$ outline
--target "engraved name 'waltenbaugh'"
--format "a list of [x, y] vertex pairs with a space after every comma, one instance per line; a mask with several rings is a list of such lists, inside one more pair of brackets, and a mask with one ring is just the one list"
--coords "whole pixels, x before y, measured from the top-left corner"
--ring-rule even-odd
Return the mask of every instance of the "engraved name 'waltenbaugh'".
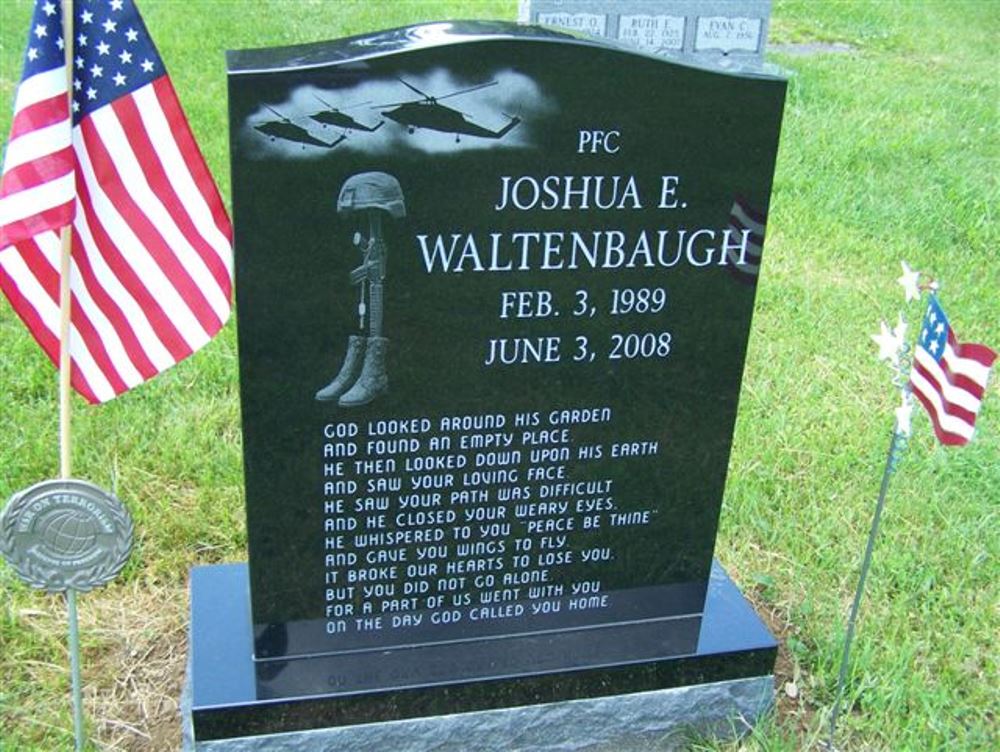
[[[693, 267], [744, 265], [752, 249], [751, 229], [710, 228], [644, 229], [631, 232], [616, 228], [581, 230], [525, 230], [483, 233], [461, 232], [415, 235], [427, 273], [543, 271], [598, 269], [670, 268], [685, 263]], [[645, 206], [635, 177], [618, 175], [548, 176], [541, 178], [500, 176], [500, 196], [492, 208], [496, 211], [612, 211], [643, 210]], [[680, 179], [677, 175], [661, 175], [654, 210], [684, 210], [688, 204], [676, 197]]]

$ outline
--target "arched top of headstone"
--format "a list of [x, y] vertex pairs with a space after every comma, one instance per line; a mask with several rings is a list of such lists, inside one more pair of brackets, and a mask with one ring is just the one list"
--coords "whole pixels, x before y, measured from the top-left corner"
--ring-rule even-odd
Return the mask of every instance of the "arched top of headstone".
[[713, 71], [721, 74], [784, 79], [776, 69], [723, 67], [710, 59], [677, 59], [663, 58], [650, 51], [610, 39], [602, 39], [569, 31], [502, 21], [467, 20], [428, 23], [398, 28], [335, 40], [291, 46], [227, 51], [227, 62], [230, 75], [273, 73], [286, 73], [292, 70], [305, 70], [345, 64], [412, 51], [462, 44], [494, 41], [559, 44], [613, 50], [634, 56], [655, 58], [672, 64]]

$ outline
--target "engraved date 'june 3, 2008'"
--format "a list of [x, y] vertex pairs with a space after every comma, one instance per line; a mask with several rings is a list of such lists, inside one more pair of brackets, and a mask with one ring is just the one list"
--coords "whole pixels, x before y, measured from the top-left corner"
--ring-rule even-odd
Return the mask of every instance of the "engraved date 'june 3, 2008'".
[[[634, 332], [616, 332], [597, 338], [582, 333], [572, 337], [572, 342], [559, 335], [489, 338], [483, 362], [485, 366], [505, 366], [529, 364], [551, 364], [569, 360], [575, 362], [594, 362], [598, 357], [610, 360], [641, 360], [666, 358], [671, 353], [672, 337], [670, 331], [651, 330]], [[585, 321], [601, 314], [608, 316], [643, 315], [654, 316], [663, 312], [667, 305], [667, 291], [661, 287], [642, 287], [638, 288], [613, 288], [601, 307], [593, 303], [588, 290], [576, 289], [573, 303], [569, 310], [571, 316]], [[547, 319], [561, 316], [550, 290], [520, 290], [501, 292], [499, 319]]]

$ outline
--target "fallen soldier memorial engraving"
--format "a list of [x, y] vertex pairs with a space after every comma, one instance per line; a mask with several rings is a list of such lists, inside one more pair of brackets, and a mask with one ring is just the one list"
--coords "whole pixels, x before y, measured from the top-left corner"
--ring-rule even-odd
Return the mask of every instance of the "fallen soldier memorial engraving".
[[[230, 53], [230, 112], [249, 564], [197, 568], [192, 574], [191, 743], [218, 750], [256, 735], [326, 733], [343, 744], [401, 744], [388, 721], [409, 721], [405, 745], [420, 748], [419, 726], [443, 743], [504, 748], [501, 713], [521, 713], [519, 743], [536, 749], [613, 732], [616, 724], [546, 726], [545, 703], [598, 702], [642, 731], [660, 734], [683, 723], [706, 729], [727, 727], [731, 715], [757, 716], [769, 706], [776, 644], [713, 556], [763, 243], [785, 88], [783, 79], [695, 68], [513, 24], [459, 23], [420, 26], [324, 44]], [[708, 712], [702, 699], [721, 686], [728, 702]], [[635, 706], [647, 693], [658, 698], [655, 710]]]

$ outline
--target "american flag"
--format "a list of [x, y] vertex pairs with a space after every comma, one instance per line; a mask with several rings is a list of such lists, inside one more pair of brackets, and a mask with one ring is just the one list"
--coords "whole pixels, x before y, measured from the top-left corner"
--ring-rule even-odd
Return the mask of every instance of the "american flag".
[[997, 356], [990, 348], [980, 344], [959, 343], [936, 297], [931, 295], [915, 351], [910, 383], [912, 392], [921, 402], [929, 414], [938, 440], [947, 445], [963, 445], [969, 442], [987, 383], [990, 369]]
[[743, 197], [737, 197], [734, 201], [730, 216], [730, 224], [734, 237], [741, 237], [744, 230], [750, 230], [746, 254], [742, 254], [732, 248], [727, 252], [730, 272], [740, 281], [748, 285], [756, 284], [760, 266], [767, 218], [765, 213], [753, 208]]
[[71, 222], [71, 378], [74, 388], [92, 403], [104, 402], [156, 375], [204, 346], [224, 325], [231, 310], [232, 228], [217, 190], [189, 128], [163, 63], [132, 0], [76, 0], [73, 9], [72, 105], [68, 101], [60, 0], [37, 0], [33, 13], [0, 185], [0, 285], [15, 310], [53, 362], [58, 364], [60, 228]]

